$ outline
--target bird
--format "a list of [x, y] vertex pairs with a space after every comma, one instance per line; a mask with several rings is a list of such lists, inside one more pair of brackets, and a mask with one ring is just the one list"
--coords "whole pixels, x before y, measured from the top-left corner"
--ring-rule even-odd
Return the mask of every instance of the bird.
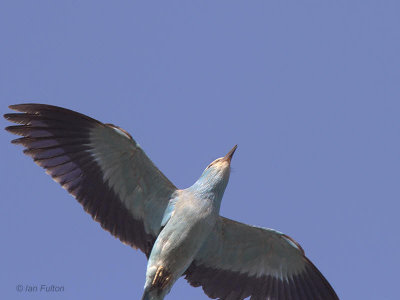
[[12, 143], [21, 145], [25, 148], [23, 152], [33, 158], [34, 162], [45, 169], [49, 175], [80, 202], [86, 212], [106, 230], [125, 244], [142, 251], [148, 260], [142, 300], [163, 300], [176, 282], [182, 275], [194, 287], [202, 287], [206, 295], [212, 299], [237, 300], [248, 298], [252, 300], [330, 300], [339, 299], [329, 282], [306, 256], [302, 247], [293, 239], [287, 235], [272, 229], [248, 225], [220, 216], [220, 205], [230, 177], [231, 163], [237, 144], [224, 156], [211, 162], [193, 185], [185, 189], [179, 189], [159, 170], [129, 133], [116, 125], [101, 122], [85, 115], [65, 108], [43, 104], [28, 103], [8, 106], [17, 113], [6, 113], [4, 118], [18, 125], [7, 126], [6, 131], [23, 137], [12, 140]]

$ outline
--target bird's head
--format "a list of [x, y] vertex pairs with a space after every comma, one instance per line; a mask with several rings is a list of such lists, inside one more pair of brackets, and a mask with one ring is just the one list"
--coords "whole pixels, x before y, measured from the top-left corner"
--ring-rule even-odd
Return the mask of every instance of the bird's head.
[[236, 144], [225, 156], [217, 159], [210, 163], [204, 171], [199, 179], [196, 183], [197, 184], [201, 185], [204, 189], [218, 193], [222, 197], [224, 191], [229, 180], [230, 172], [230, 166], [233, 155], [237, 148]]

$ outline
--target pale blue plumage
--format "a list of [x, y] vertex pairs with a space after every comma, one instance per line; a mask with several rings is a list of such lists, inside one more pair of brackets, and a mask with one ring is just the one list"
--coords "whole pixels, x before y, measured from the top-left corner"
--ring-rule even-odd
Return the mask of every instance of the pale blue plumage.
[[103, 179], [114, 191], [133, 217], [142, 221], [146, 232], [156, 236], [159, 232], [161, 225], [161, 221], [170, 198], [176, 188], [154, 165], [141, 148], [131, 137], [116, 127], [106, 127], [100, 126], [92, 129], [90, 135], [90, 139], [92, 148], [89, 151], [100, 167], [103, 173]]
[[306, 257], [301, 247], [291, 238], [274, 230], [246, 225], [220, 216], [219, 212], [222, 198], [230, 177], [230, 164], [236, 145], [227, 155], [212, 162], [193, 185], [186, 189], [178, 189], [162, 174], [128, 133], [117, 126], [105, 124], [81, 114], [55, 106], [36, 104], [22, 104], [9, 107], [23, 113], [6, 114], [5, 118], [20, 125], [6, 127], [9, 132], [24, 136], [12, 142], [26, 146], [24, 152], [29, 155], [82, 204], [85, 210], [108, 231], [125, 243], [143, 251], [149, 259], [147, 269], [143, 300], [163, 300], [178, 278], [183, 276], [194, 286], [202, 286], [208, 297], [231, 300], [239, 300], [248, 297], [253, 300], [295, 300], [334, 300], [339, 298], [319, 271]]
[[[203, 173], [199, 180], [192, 186], [177, 193], [175, 198], [170, 202], [174, 204], [170, 206], [168, 210], [173, 207], [172, 214], [167, 214], [169, 218], [155, 243], [149, 259], [146, 276], [145, 293], [142, 299], [163, 299], [177, 279], [183, 274], [192, 262], [196, 254], [203, 245], [219, 218], [219, 209], [223, 194], [229, 179], [230, 169], [230, 161], [236, 148], [236, 145], [232, 150], [225, 158], [219, 159], [212, 163]], [[167, 269], [167, 275], [168, 279], [166, 283], [159, 285], [155, 279], [156, 273], [159, 268]]]

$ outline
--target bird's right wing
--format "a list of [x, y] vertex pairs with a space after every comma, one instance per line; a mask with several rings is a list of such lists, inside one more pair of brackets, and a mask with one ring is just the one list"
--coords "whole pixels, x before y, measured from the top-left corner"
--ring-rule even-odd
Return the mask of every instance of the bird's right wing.
[[202, 286], [206, 294], [213, 299], [240, 300], [248, 297], [252, 300], [338, 300], [336, 293], [316, 267], [306, 258], [302, 249], [296, 242], [286, 235], [273, 230], [251, 226], [222, 217], [221, 216], [215, 228], [197, 254], [193, 262], [184, 274], [191, 285], [196, 286]]
[[7, 127], [7, 131], [24, 137], [12, 141], [25, 147], [24, 153], [32, 157], [37, 164], [46, 169], [48, 173], [79, 201], [87, 212], [107, 230], [123, 242], [140, 249], [148, 256], [159, 233], [163, 216], [170, 199], [176, 188], [151, 161], [140, 147], [127, 132], [116, 126], [109, 124], [105, 124], [77, 112], [55, 106], [38, 104], [10, 105], [10, 108], [23, 113], [6, 113], [5, 118], [10, 121], [21, 125]]

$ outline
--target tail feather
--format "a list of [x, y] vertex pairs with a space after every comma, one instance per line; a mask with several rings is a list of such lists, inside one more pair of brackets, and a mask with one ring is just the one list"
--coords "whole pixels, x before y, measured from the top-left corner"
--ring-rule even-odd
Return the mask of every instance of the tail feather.
[[161, 290], [153, 288], [145, 288], [143, 295], [141, 299], [142, 300], [163, 300], [165, 295], [161, 291]]
[[142, 300], [150, 300], [150, 292], [149, 290], [145, 290], [141, 299]]

